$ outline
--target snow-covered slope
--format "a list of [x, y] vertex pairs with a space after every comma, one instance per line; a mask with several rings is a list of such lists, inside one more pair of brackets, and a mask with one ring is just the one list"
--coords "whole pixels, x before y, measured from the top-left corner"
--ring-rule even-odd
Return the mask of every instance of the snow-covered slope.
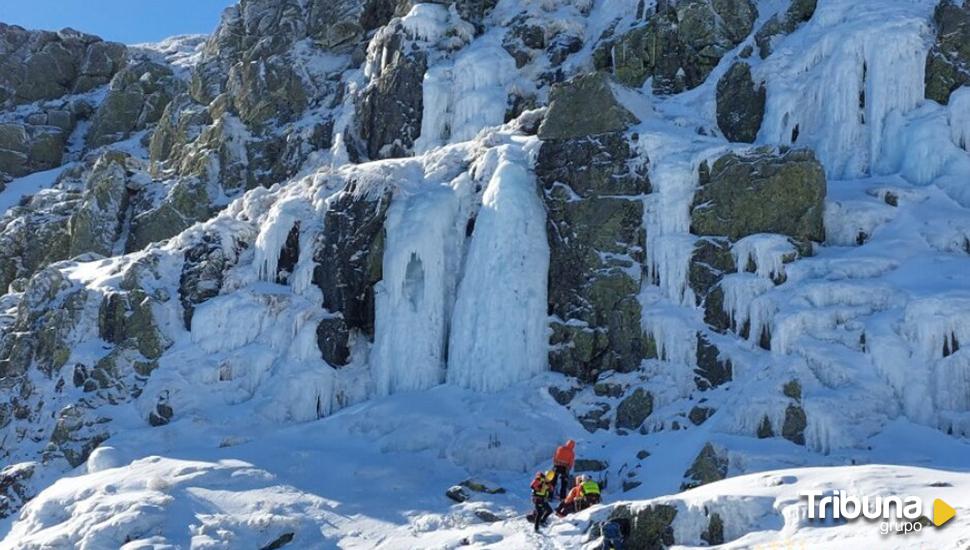
[[[927, 0], [471, 1], [242, 0], [204, 43], [191, 36], [124, 49], [124, 65], [92, 89], [27, 101], [39, 84], [8, 77], [0, 124], [0, 172], [13, 175], [0, 197], [7, 210], [0, 222], [0, 307], [0, 548], [456, 548], [592, 548], [601, 521], [623, 514], [638, 517], [634, 539], [640, 547], [792, 545], [968, 548], [970, 539], [970, 217], [970, 50], [970, 6]], [[881, 535], [877, 524], [808, 522], [797, 493], [815, 489], [942, 498], [958, 509], [949, 525], [904, 535]], [[581, 467], [605, 483], [605, 504], [534, 534], [521, 516], [530, 506], [526, 484], [566, 437], [577, 440]], [[16, 148], [40, 140], [62, 111], [71, 113], [71, 138], [52, 169]], [[66, 31], [55, 37], [4, 27], [12, 51], [47, 56], [43, 40], [101, 48]], [[470, 500], [455, 504], [444, 492], [469, 478], [506, 491], [493, 494], [464, 489]]]

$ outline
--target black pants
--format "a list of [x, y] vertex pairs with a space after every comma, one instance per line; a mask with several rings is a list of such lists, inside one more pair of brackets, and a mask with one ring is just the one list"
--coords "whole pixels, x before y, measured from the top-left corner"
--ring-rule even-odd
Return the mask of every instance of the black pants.
[[568, 467], [560, 465], [555, 465], [554, 469], [556, 477], [553, 484], [554, 488], [557, 484], [559, 488], [559, 499], [564, 500], [569, 492], [570, 484], [570, 475]]
[[534, 498], [533, 500], [535, 507], [535, 531], [539, 531], [540, 527], [544, 522], [553, 512], [553, 511], [547, 499], [543, 498]]
[[559, 505], [556, 511], [558, 515], [565, 516], [576, 512], [582, 509], [579, 498], [573, 502], [567, 503], [564, 501]]

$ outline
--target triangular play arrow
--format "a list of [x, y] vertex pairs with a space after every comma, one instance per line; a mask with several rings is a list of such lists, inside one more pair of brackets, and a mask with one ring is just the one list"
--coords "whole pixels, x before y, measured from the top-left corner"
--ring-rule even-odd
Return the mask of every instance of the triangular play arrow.
[[955, 516], [955, 509], [941, 499], [935, 499], [933, 506], [933, 523], [938, 527], [943, 525]]

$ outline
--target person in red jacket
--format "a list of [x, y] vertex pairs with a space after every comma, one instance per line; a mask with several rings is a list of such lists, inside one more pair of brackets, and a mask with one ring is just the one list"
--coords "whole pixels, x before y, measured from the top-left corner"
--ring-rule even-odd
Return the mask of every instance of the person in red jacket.
[[553, 487], [559, 486], [559, 499], [564, 501], [569, 490], [570, 473], [574, 465], [575, 459], [575, 443], [571, 438], [563, 446], [559, 446], [556, 450], [553, 457], [553, 464], [557, 479], [553, 481]]
[[537, 472], [530, 486], [532, 493], [532, 498], [535, 509], [532, 518], [534, 522], [534, 528], [537, 533], [553, 511], [549, 503], [553, 489], [552, 480], [553, 475], [548, 475], [542, 472]]

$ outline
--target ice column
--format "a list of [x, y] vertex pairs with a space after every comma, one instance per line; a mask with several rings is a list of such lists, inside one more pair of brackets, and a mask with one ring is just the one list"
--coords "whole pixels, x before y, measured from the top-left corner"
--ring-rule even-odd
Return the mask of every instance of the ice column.
[[464, 277], [459, 285], [451, 330], [447, 379], [451, 383], [479, 391], [498, 391], [547, 369], [548, 351], [547, 318], [547, 283], [550, 254], [546, 234], [545, 211], [537, 194], [533, 178], [523, 165], [506, 159], [502, 160], [487, 186], [468, 253]]
[[458, 204], [454, 191], [448, 187], [436, 185], [420, 189], [414, 195], [397, 197], [389, 209], [385, 226], [387, 238], [383, 262], [383, 280], [376, 285], [375, 340], [371, 361], [377, 395], [386, 395], [402, 391], [427, 389], [441, 383], [444, 377], [445, 347], [454, 283], [454, 257], [458, 250], [456, 223]]

